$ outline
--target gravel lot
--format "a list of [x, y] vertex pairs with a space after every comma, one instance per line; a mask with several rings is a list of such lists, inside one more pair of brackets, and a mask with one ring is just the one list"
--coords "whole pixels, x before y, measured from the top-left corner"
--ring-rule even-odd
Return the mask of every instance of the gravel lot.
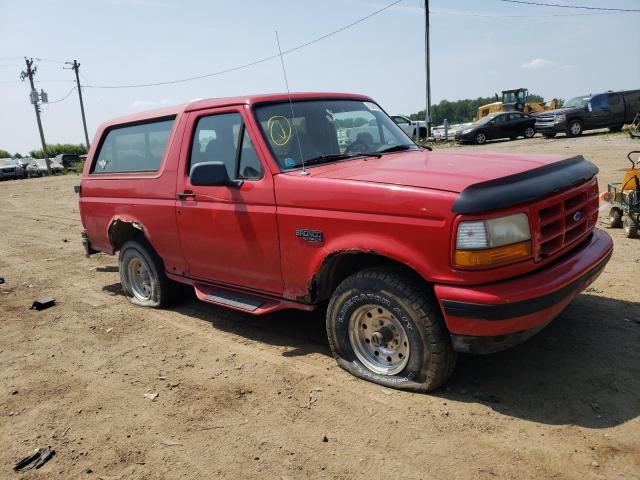
[[[0, 183], [0, 276], [7, 278], [0, 292], [0, 478], [50, 479], [321, 478], [491, 479], [496, 478], [640, 478], [640, 239], [625, 239], [621, 230], [610, 230], [615, 242], [614, 256], [601, 277], [546, 329], [520, 347], [486, 357], [462, 356], [449, 385], [431, 396], [399, 392], [354, 379], [333, 363], [325, 337], [323, 313], [284, 312], [257, 318], [199, 303], [192, 297], [172, 309], [157, 311], [131, 306], [121, 294], [116, 258], [101, 254], [85, 259], [79, 241], [80, 225], [74, 175]], [[623, 135], [590, 134], [576, 139], [559, 138], [493, 142], [473, 150], [582, 154], [600, 167], [600, 188], [622, 176], [628, 151], [640, 145]], [[40, 469], [19, 475], [11, 470], [17, 459], [46, 444], [56, 449], [56, 456]], [[40, 312], [28, 309], [34, 298], [55, 295], [58, 305]]]

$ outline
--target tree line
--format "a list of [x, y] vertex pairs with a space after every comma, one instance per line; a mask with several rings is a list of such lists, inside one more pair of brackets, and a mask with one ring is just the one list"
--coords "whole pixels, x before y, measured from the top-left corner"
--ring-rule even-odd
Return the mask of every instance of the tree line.
[[[50, 159], [60, 154], [71, 154], [86, 155], [87, 150], [84, 144], [46, 144]], [[0, 158], [23, 158], [22, 154], [18, 152], [12, 154], [6, 150], [0, 149]], [[42, 149], [35, 149], [30, 151], [29, 152], [28, 157], [40, 159], [44, 158], [44, 153]]]
[[[480, 106], [498, 101], [497, 96], [491, 97], [479, 97], [475, 99], [464, 99], [453, 101], [443, 100], [431, 107], [432, 125], [439, 125], [443, 124], [445, 119], [451, 124], [470, 122], [476, 117], [478, 108]], [[544, 102], [543, 96], [535, 94], [528, 94], [527, 102]], [[412, 120], [424, 120], [425, 116], [425, 109], [409, 115]], [[562, 100], [559, 100], [559, 106], [562, 106]]]

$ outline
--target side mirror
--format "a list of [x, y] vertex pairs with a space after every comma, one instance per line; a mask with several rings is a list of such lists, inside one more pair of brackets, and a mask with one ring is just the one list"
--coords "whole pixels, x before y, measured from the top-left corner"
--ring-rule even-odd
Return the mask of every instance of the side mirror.
[[191, 168], [190, 175], [190, 183], [194, 186], [221, 186], [240, 187], [244, 182], [240, 180], [233, 180], [229, 178], [225, 164], [222, 162], [203, 162], [195, 165]]

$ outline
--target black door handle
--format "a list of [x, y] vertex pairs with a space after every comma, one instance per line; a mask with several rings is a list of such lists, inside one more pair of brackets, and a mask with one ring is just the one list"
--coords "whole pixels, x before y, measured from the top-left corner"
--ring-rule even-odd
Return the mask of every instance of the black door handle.
[[176, 195], [178, 199], [183, 200], [188, 199], [186, 198], [191, 198], [195, 199], [195, 193], [191, 191], [184, 191], [186, 192], [177, 193]]

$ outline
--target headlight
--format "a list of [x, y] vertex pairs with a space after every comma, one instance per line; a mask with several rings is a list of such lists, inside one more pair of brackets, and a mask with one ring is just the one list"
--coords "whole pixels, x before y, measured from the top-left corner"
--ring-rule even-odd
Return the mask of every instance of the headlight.
[[481, 267], [514, 261], [531, 255], [531, 236], [528, 218], [524, 212], [512, 215], [480, 221], [464, 221], [459, 223], [456, 238], [456, 249], [454, 259], [456, 265], [464, 267]]
[[566, 114], [556, 114], [555, 117], [555, 122], [557, 123], [561, 122], [566, 121]]
[[462, 134], [467, 134], [473, 131], [473, 128], [467, 128], [469, 129], [464, 129], [462, 132]]

